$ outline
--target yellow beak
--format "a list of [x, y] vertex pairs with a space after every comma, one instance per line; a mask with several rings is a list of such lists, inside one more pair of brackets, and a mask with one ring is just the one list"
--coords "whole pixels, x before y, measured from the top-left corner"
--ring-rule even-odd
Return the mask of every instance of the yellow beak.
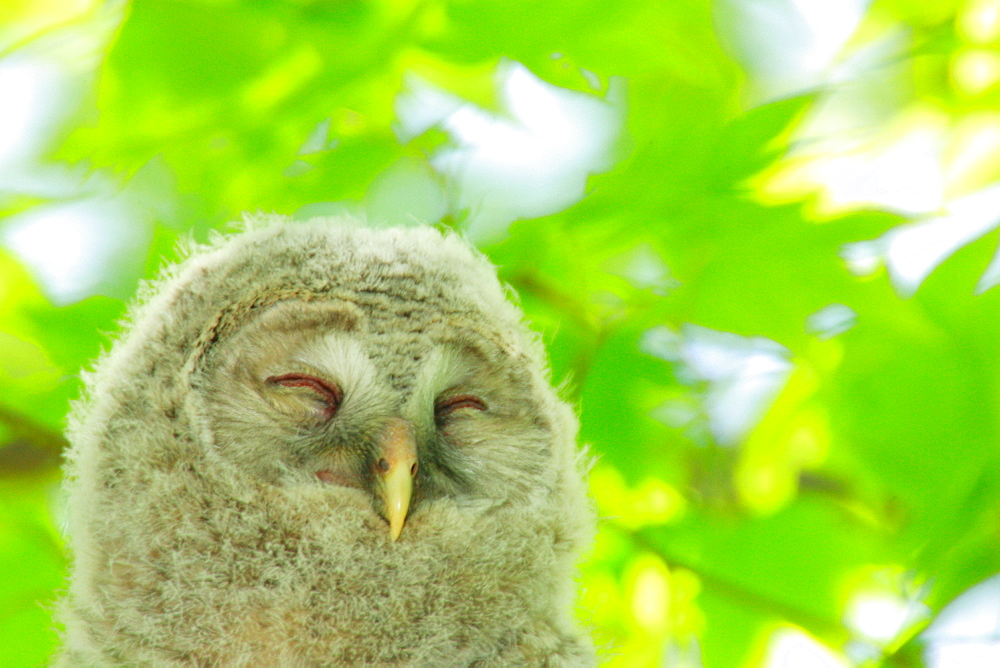
[[413, 482], [418, 466], [415, 440], [408, 424], [401, 420], [394, 420], [381, 443], [381, 456], [375, 464], [378, 491], [384, 504], [384, 515], [389, 523], [391, 540], [397, 540], [402, 530], [408, 511], [412, 495]]

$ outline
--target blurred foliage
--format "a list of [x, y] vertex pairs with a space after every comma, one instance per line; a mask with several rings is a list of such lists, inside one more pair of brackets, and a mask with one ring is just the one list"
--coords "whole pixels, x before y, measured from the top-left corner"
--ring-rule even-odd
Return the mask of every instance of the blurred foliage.
[[[4, 665], [38, 665], [57, 643], [48, 614], [64, 573], [57, 487], [64, 414], [79, 385], [77, 373], [106, 345], [137, 282], [176, 257], [179, 239], [203, 239], [247, 211], [273, 211], [300, 216], [349, 212], [397, 221], [413, 216], [466, 231], [497, 264], [549, 347], [554, 374], [582, 411], [582, 440], [598, 458], [590, 482], [602, 518], [597, 545], [584, 564], [580, 612], [610, 665], [765, 666], [776, 631], [794, 630], [813, 638], [846, 665], [922, 665], [922, 630], [957, 595], [1000, 571], [1000, 291], [975, 289], [995, 250], [995, 223], [951, 246], [921, 284], [901, 290], [889, 255], [865, 272], [852, 271], [845, 251], [945, 214], [948, 199], [997, 183], [1000, 140], [1000, 6], [986, 0], [878, 0], [821, 69], [796, 82], [774, 76], [775, 64], [747, 56], [755, 27], [747, 18], [795, 14], [792, 2], [551, 0], [543, 5], [517, 0], [159, 0], [17, 0], [0, 6], [0, 85], [10, 85], [1, 68], [31, 57], [61, 66], [36, 143], [0, 174], [0, 237], [8, 241], [29, 216], [69, 202], [112, 202], [122, 220], [91, 234], [130, 240], [91, 258], [101, 273], [83, 297], [60, 298], [26, 257], [0, 247], [0, 653]], [[570, 197], [496, 215], [488, 195], [448, 160], [471, 143], [448, 115], [461, 109], [517, 128], [522, 119], [508, 87], [518, 63], [561, 101], [560, 113], [615, 116], [592, 164], [565, 168]], [[836, 151], [862, 153], [887, 142], [913, 114], [932, 115], [945, 146], [942, 203], [918, 214], [873, 201], [834, 202], [809, 170]], [[914, 613], [878, 638], [850, 614], [868, 596], [887, 598]], [[816, 122], [837, 103], [868, 114], [847, 130]], [[419, 94], [436, 96], [449, 108], [420, 123]], [[851, 61], [851, 77], [828, 76], [836, 64]]]

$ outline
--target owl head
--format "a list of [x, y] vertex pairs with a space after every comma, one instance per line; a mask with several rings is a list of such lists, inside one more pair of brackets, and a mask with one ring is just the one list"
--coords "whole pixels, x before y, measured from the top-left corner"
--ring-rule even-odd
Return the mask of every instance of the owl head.
[[87, 394], [73, 410], [68, 464], [74, 573], [64, 613], [68, 647], [80, 646], [79, 659], [158, 660], [169, 656], [212, 661], [275, 659], [298, 661], [419, 662], [586, 657], [590, 647], [572, 623], [573, 562], [591, 535], [592, 516], [584, 491], [574, 414], [552, 389], [541, 348], [485, 258], [456, 236], [425, 227], [371, 229], [350, 221], [325, 219], [301, 223], [262, 217], [236, 235], [216, 239], [147, 287], [124, 335], [87, 379]]

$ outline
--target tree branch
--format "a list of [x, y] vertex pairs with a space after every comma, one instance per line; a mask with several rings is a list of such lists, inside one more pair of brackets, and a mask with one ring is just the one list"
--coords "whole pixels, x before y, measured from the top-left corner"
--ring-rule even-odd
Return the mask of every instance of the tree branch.
[[0, 424], [6, 427], [10, 433], [9, 439], [0, 444], [0, 475], [6, 475], [30, 472], [58, 467], [61, 453], [69, 444], [62, 435], [31, 417], [9, 406], [0, 404]]
[[641, 532], [631, 530], [616, 522], [611, 521], [603, 523], [626, 536], [637, 546], [660, 557], [666, 563], [672, 567], [678, 567], [692, 572], [704, 583], [707, 589], [736, 601], [745, 607], [761, 610], [778, 618], [783, 619], [823, 637], [838, 643], [845, 642], [851, 638], [851, 634], [841, 623], [802, 609], [759, 592], [748, 589], [721, 576], [711, 573], [696, 565], [670, 553]]

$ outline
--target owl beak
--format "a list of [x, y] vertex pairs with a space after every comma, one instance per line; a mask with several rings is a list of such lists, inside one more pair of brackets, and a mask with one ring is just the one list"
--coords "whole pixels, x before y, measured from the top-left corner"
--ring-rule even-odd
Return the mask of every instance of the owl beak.
[[391, 425], [381, 445], [381, 456], [375, 464], [378, 491], [384, 503], [385, 516], [389, 523], [391, 540], [396, 541], [401, 533], [408, 511], [412, 494], [413, 482], [418, 466], [415, 440], [408, 424], [401, 420], [396, 420]]

